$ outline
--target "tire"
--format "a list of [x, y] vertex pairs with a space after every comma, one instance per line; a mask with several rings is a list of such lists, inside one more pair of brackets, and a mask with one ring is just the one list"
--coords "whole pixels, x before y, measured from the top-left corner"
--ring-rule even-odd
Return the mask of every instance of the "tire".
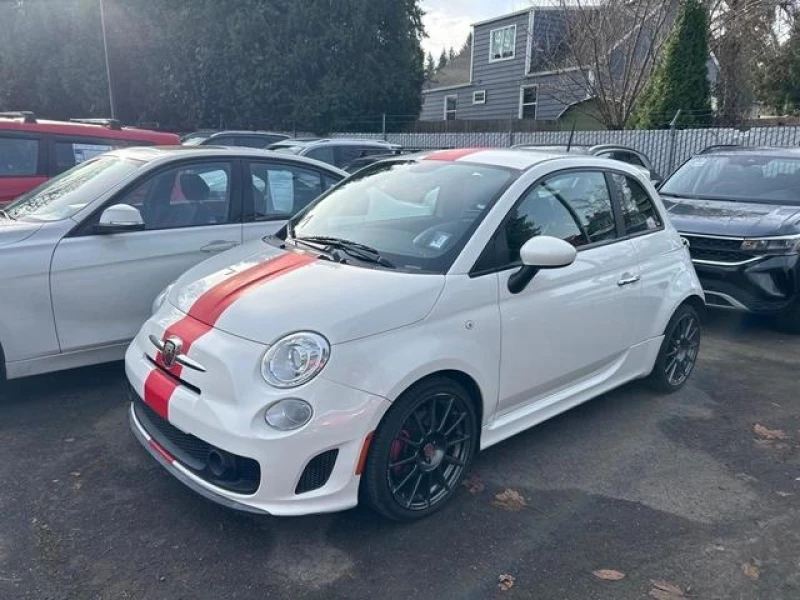
[[783, 331], [792, 334], [800, 334], [800, 301], [798, 301], [791, 308], [777, 318], [777, 326]]
[[443, 507], [456, 492], [476, 452], [479, 431], [474, 404], [468, 392], [458, 383], [447, 377], [437, 376], [422, 381], [403, 393], [393, 404], [377, 428], [366, 462], [362, 483], [363, 497], [373, 509], [387, 518], [398, 521], [414, 521], [429, 516]]
[[649, 378], [650, 385], [657, 391], [664, 393], [674, 393], [683, 387], [694, 369], [697, 361], [702, 333], [700, 325], [700, 319], [697, 310], [688, 304], [683, 304], [675, 312], [666, 328], [664, 338], [653, 370]]

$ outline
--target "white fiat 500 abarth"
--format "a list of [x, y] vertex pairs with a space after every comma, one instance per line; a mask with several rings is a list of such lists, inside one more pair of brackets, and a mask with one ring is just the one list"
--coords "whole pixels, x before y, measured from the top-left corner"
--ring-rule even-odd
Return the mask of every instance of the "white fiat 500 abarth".
[[663, 392], [678, 390], [693, 371], [700, 344], [699, 313], [705, 301], [686, 248], [669, 222], [655, 189], [639, 169], [606, 159], [504, 150], [447, 150], [375, 164], [338, 185], [297, 215], [278, 233], [210, 259], [186, 273], [167, 292], [126, 353], [126, 366], [133, 396], [129, 419], [136, 437], [167, 470], [198, 493], [235, 509], [288, 516], [354, 507], [360, 497], [392, 519], [418, 519], [440, 508], [455, 492], [476, 452], [634, 379], [648, 377]]

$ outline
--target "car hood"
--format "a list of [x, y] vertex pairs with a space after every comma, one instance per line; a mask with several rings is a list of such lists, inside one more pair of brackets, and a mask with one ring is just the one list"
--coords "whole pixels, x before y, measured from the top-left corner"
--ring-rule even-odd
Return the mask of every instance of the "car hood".
[[800, 207], [715, 200], [701, 200], [661, 197], [678, 232], [737, 237], [754, 237], [790, 235], [800, 232]]
[[198, 265], [182, 276], [170, 292], [168, 300], [175, 307], [207, 325], [236, 336], [269, 345], [288, 333], [305, 330], [321, 333], [333, 344], [341, 343], [402, 327], [422, 320], [433, 308], [444, 286], [444, 276], [409, 273], [334, 263], [311, 254], [292, 252], [258, 241], [227, 252]]
[[0, 216], [0, 247], [18, 243], [23, 241], [32, 235], [42, 227], [42, 223], [37, 223], [21, 221], [14, 221]]

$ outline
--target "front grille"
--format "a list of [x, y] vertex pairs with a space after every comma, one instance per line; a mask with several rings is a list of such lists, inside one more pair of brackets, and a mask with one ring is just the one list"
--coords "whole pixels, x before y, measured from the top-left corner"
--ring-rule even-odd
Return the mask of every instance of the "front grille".
[[304, 470], [296, 487], [295, 494], [301, 494], [321, 488], [326, 484], [332, 473], [339, 451], [338, 449], [334, 449], [322, 453], [313, 458], [308, 464]]
[[694, 235], [680, 234], [690, 242], [689, 250], [692, 259], [696, 260], [711, 261], [725, 263], [741, 263], [755, 258], [754, 255], [741, 251], [741, 245], [744, 239], [734, 239], [707, 237]]
[[151, 437], [185, 467], [204, 480], [216, 486], [236, 493], [247, 494], [255, 493], [259, 486], [261, 476], [259, 463], [252, 459], [232, 454], [218, 448], [192, 435], [183, 432], [161, 417], [136, 395], [134, 395], [134, 411], [139, 422]]

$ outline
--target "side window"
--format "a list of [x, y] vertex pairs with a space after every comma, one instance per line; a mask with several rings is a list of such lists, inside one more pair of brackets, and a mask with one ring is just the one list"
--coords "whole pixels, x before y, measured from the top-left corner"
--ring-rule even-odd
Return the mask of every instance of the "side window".
[[240, 136], [236, 138], [236, 145], [238, 146], [262, 149], [267, 147], [272, 142], [268, 139], [263, 137], [257, 136]]
[[333, 165], [337, 164], [334, 154], [334, 146], [319, 146], [308, 151], [305, 155], [309, 158], [321, 161]]
[[516, 263], [520, 260], [520, 249], [532, 237], [543, 235], [559, 238], [578, 248], [617, 237], [616, 228], [610, 196], [604, 175], [599, 172], [570, 172], [548, 178], [535, 186], [522, 197], [499, 230], [476, 266], [479, 271], [501, 267]]
[[236, 138], [232, 136], [220, 136], [209, 140], [209, 145], [222, 146], [236, 146], [237, 144]]
[[662, 222], [650, 196], [638, 182], [627, 176], [613, 173], [612, 177], [619, 191], [626, 234], [631, 235], [661, 228]]
[[222, 224], [229, 222], [231, 202], [231, 165], [226, 162], [216, 162], [184, 165], [166, 170], [149, 177], [124, 196], [115, 200], [115, 203], [123, 203], [132, 205], [140, 210], [147, 230], [160, 230]]
[[276, 163], [250, 163], [250, 169], [252, 184], [253, 209], [251, 212], [253, 220], [286, 219], [299, 211], [320, 195], [323, 190], [323, 183], [321, 174], [315, 171]]
[[608, 241], [616, 238], [616, 227], [609, 190], [603, 172], [570, 172], [554, 176], [540, 184], [543, 194], [551, 194], [564, 203], [578, 222], [585, 237], [592, 243]]
[[336, 166], [342, 168], [357, 159], [365, 155], [365, 148], [363, 147], [352, 145], [345, 145], [336, 147]]
[[323, 174], [322, 177], [323, 187], [323, 191], [326, 191], [337, 184], [342, 180], [327, 174]]
[[54, 174], [58, 174], [99, 155], [117, 148], [126, 146], [125, 144], [112, 142], [106, 143], [95, 143], [86, 141], [76, 140], [74, 141], [55, 141], [55, 147]]
[[35, 176], [38, 170], [39, 143], [38, 139], [15, 137], [0, 137], [0, 177], [12, 177]]

